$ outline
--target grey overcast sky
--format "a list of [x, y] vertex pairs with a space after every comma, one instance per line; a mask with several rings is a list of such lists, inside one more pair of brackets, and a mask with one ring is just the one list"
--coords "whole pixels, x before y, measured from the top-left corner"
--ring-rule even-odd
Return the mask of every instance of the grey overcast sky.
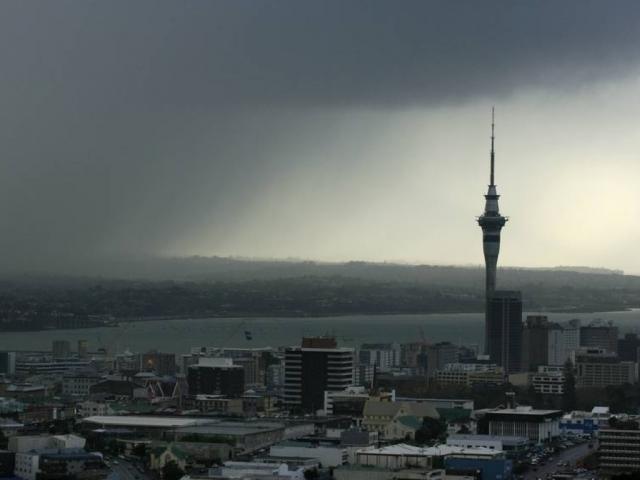
[[481, 232], [474, 219], [482, 211], [488, 176], [490, 107], [497, 106], [497, 180], [503, 213], [511, 218], [504, 231], [500, 264], [527, 266], [582, 265], [612, 267], [640, 274], [640, 54], [640, 3], [634, 0], [518, 1], [237, 0], [181, 1], [3, 0], [0, 4], [0, 242], [2, 266], [27, 270], [63, 269], [66, 264], [101, 256], [140, 254], [293, 257], [322, 260], [381, 260], [446, 264], [482, 264]]

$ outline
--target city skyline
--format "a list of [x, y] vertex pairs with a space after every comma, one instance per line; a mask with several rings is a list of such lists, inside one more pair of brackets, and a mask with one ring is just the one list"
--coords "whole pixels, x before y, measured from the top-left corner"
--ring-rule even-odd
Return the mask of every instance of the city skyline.
[[632, 0], [486, 0], [112, 0], [0, 1], [0, 352], [0, 478], [27, 480], [374, 480], [425, 479], [504, 480], [640, 478], [640, 258], [633, 254], [640, 239], [640, 129], [640, 4]]

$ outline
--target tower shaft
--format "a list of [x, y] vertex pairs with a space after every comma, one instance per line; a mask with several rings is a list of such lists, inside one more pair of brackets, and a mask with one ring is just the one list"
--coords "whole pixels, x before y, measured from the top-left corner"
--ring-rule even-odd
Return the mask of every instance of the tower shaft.
[[[485, 208], [483, 213], [478, 219], [478, 223], [482, 230], [483, 234], [483, 249], [485, 261], [486, 276], [485, 279], [485, 332], [488, 332], [489, 315], [488, 304], [496, 289], [496, 278], [497, 264], [500, 247], [500, 238], [501, 230], [508, 219], [500, 214], [498, 202], [499, 198], [495, 183], [495, 155], [494, 144], [495, 140], [494, 129], [494, 112], [492, 108], [491, 144], [490, 157], [490, 182], [487, 193], [485, 196]], [[487, 350], [487, 335], [485, 334], [485, 353]]]

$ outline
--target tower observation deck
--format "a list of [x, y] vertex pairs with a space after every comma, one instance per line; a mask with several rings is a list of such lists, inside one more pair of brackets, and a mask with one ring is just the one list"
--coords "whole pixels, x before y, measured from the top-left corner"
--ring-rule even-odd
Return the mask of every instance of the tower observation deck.
[[[496, 287], [496, 276], [497, 264], [500, 247], [500, 237], [501, 231], [508, 219], [500, 214], [498, 202], [499, 197], [495, 183], [495, 151], [494, 147], [495, 139], [495, 134], [494, 111], [492, 108], [491, 140], [490, 161], [490, 182], [487, 193], [485, 196], [485, 209], [482, 215], [477, 218], [478, 223], [482, 230], [483, 234], [483, 248], [486, 270], [485, 289], [487, 304], [495, 291]], [[487, 320], [488, 309], [486, 309], [485, 328]]]

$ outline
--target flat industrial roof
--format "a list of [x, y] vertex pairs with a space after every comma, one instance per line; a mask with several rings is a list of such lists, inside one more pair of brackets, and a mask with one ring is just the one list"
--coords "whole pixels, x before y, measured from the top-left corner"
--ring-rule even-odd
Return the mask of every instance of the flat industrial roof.
[[421, 447], [405, 444], [397, 444], [379, 448], [366, 448], [358, 450], [356, 453], [378, 455], [393, 455], [416, 456], [443, 456], [457, 454], [488, 456], [501, 456], [503, 452], [484, 447], [469, 448], [449, 445], [439, 445], [431, 447]]
[[557, 415], [561, 415], [563, 411], [557, 410], [528, 409], [522, 409], [518, 408], [511, 408], [495, 410], [491, 410], [487, 411], [487, 414], [508, 415], [527, 415], [534, 416]]
[[217, 422], [215, 419], [180, 417], [142, 416], [91, 416], [81, 420], [84, 422], [93, 423], [105, 426], [118, 426], [141, 427], [164, 428], [172, 428], [189, 427], [201, 425], [206, 425]]
[[524, 443], [528, 443], [529, 441], [528, 437], [514, 436], [502, 436], [483, 434], [452, 434], [447, 437], [447, 440], [461, 440], [492, 441], [501, 441], [505, 445], [511, 445]]
[[281, 423], [261, 422], [226, 422], [220, 420], [203, 425], [190, 425], [180, 429], [180, 433], [210, 435], [235, 436], [248, 435], [258, 433], [281, 430], [285, 430], [285, 425]]

